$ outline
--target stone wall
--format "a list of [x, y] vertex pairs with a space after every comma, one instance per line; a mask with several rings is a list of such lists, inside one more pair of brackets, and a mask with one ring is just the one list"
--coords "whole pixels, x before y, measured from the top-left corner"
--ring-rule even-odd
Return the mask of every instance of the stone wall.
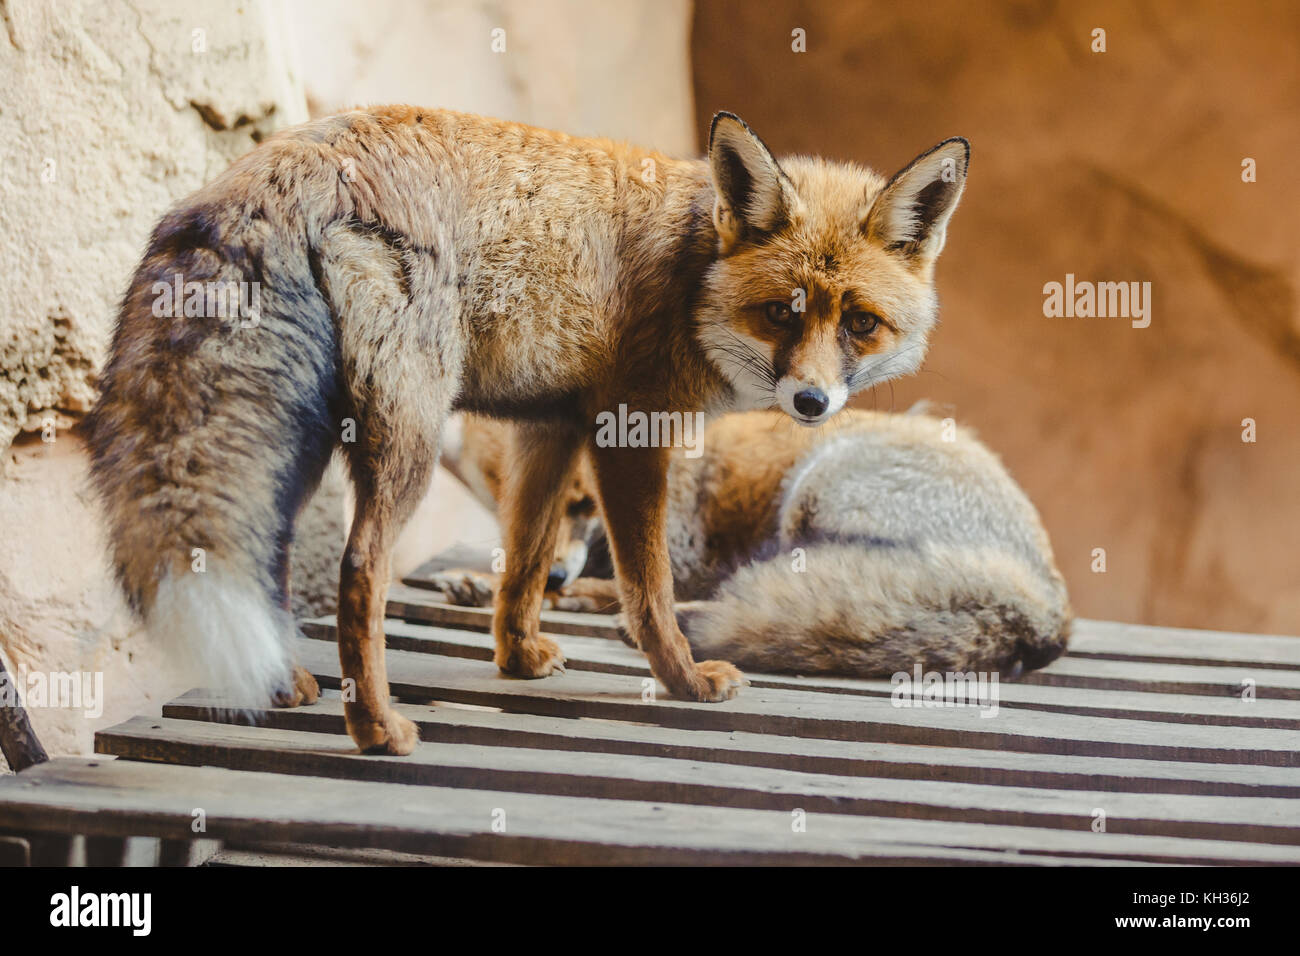
[[[922, 396], [947, 406], [998, 450], [1042, 511], [1080, 614], [1127, 621], [1265, 632], [1300, 633], [1300, 569], [1295, 542], [1300, 526], [1300, 319], [1295, 291], [1300, 280], [1300, 186], [1292, 161], [1300, 150], [1299, 5], [1283, 2], [1024, 3], [951, 0], [921, 4], [767, 2], [760, 8], [740, 0], [697, 0], [693, 42], [698, 127], [719, 107], [742, 114], [777, 152], [818, 152], [891, 171], [947, 135], [963, 134], [974, 144], [969, 183], [938, 269], [943, 319], [924, 372], [865, 398], [865, 405], [904, 408]], [[1151, 326], [1137, 330], [1126, 319], [1046, 318], [1043, 286], [1069, 273], [1081, 280], [1152, 282]], [[1256, 421], [1257, 442], [1242, 442], [1244, 418]], [[1242, 182], [1246, 158], [1256, 161], [1257, 182]], [[791, 50], [795, 29], [804, 30], [806, 53]], [[1093, 52], [1095, 29], [1105, 30], [1106, 52]], [[1096, 572], [1095, 548], [1106, 550], [1106, 573]]]
[[[51, 753], [89, 751], [93, 728], [154, 707], [177, 687], [122, 606], [109, 572], [95, 508], [85, 485], [85, 457], [72, 428], [94, 399], [94, 379], [111, 332], [114, 309], [154, 222], [171, 203], [197, 188], [272, 130], [307, 118], [301, 84], [284, 45], [281, 7], [259, 0], [234, 5], [218, 0], [115, 0], [49, 3], [44, 0], [8, 0], [0, 5], [5, 32], [0, 37], [0, 649], [11, 672], [87, 671], [103, 674], [105, 709], [96, 720], [79, 710], [31, 708], [36, 733]], [[304, 535], [338, 551], [340, 496], [336, 485], [332, 504], [318, 505]], [[321, 589], [320, 575], [308, 563], [304, 590]]]

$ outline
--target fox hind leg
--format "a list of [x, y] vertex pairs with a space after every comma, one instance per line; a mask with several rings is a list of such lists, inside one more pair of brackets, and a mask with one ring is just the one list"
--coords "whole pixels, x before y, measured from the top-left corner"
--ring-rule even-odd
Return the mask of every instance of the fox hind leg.
[[408, 754], [419, 738], [414, 725], [391, 709], [384, 657], [384, 623], [393, 544], [427, 489], [437, 458], [439, 428], [447, 408], [438, 416], [429, 415], [427, 396], [417, 402], [414, 396], [358, 410], [358, 441], [347, 449], [357, 508], [341, 566], [338, 617], [339, 654], [344, 678], [344, 704], [347, 729], [363, 753]]
[[317, 269], [338, 319], [345, 406], [342, 441], [355, 494], [356, 510], [341, 566], [338, 615], [338, 645], [343, 678], [345, 720], [350, 734], [363, 753], [410, 754], [419, 739], [415, 725], [391, 708], [384, 656], [384, 622], [393, 544], [428, 488], [437, 459], [441, 430], [458, 390], [467, 347], [466, 334], [457, 320], [458, 303], [449, 247], [435, 243], [434, 249], [418, 250], [381, 233], [339, 224], [325, 237]]

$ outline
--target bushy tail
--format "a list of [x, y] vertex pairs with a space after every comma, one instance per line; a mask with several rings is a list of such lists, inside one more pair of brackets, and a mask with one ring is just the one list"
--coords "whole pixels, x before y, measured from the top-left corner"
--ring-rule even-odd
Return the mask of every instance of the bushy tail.
[[1044, 578], [1001, 550], [943, 546], [916, 549], [855, 543], [810, 545], [800, 557], [785, 556], [746, 565], [724, 582], [711, 600], [690, 605], [682, 623], [697, 658], [720, 658], [757, 671], [880, 677], [911, 671], [919, 663], [924, 670], [1013, 672], [1044, 666], [1064, 652], [1072, 619], [1063, 582]]
[[[319, 480], [336, 440], [337, 354], [329, 312], [313, 281], [304, 251], [263, 236], [257, 245], [239, 241], [219, 211], [201, 206], [179, 209], [161, 222], [123, 302], [110, 357], [101, 380], [101, 397], [83, 429], [91, 456], [91, 477], [105, 510], [115, 570], [128, 601], [147, 627], [199, 684], [225, 692], [234, 705], [260, 706], [291, 685], [294, 624], [287, 608], [289, 547], [296, 513]], [[275, 270], [275, 288], [260, 286], [256, 314], [189, 315], [158, 300], [174, 283], [258, 283], [263, 271]], [[259, 251], [255, 262], [243, 251], [251, 246]]]

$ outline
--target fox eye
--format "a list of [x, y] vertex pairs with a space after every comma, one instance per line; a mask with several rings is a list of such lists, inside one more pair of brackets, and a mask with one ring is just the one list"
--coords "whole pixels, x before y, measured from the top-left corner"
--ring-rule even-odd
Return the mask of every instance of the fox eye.
[[847, 314], [844, 320], [845, 324], [851, 333], [857, 336], [866, 336], [871, 334], [881, 322], [880, 317], [873, 313], [862, 311], [854, 311]]
[[783, 326], [789, 324], [793, 315], [792, 309], [788, 303], [778, 300], [773, 300], [764, 304], [765, 317], [772, 323]]

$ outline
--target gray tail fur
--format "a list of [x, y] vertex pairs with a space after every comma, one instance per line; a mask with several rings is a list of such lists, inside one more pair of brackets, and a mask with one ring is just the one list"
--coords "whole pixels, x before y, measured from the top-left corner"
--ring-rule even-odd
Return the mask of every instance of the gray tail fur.
[[[226, 692], [235, 703], [263, 704], [290, 680], [295, 627], [287, 610], [288, 554], [296, 514], [321, 477], [337, 436], [338, 362], [332, 319], [314, 281], [303, 239], [272, 230], [265, 220], [219, 204], [191, 203], [163, 218], [123, 301], [99, 401], [82, 429], [91, 454], [91, 477], [106, 515], [115, 569], [127, 599], [149, 631], [206, 685]], [[209, 294], [243, 296], [233, 316]], [[186, 309], [195, 290], [204, 299]]]
[[880, 677], [911, 671], [919, 663], [925, 670], [1014, 672], [1044, 666], [1065, 651], [1072, 618], [1062, 580], [1047, 579], [1000, 549], [940, 546], [917, 549], [885, 546], [872, 548], [857, 542], [813, 544], [798, 559], [788, 556], [760, 561], [741, 568], [721, 585], [711, 600], [684, 606], [683, 627], [697, 658], [720, 658], [757, 671]]

